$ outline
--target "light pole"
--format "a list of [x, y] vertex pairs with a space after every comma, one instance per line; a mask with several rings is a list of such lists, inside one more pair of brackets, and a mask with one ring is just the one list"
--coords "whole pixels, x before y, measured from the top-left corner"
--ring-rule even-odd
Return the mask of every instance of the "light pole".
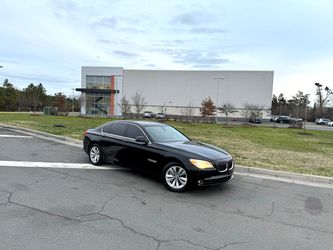
[[306, 108], [308, 108], [307, 105], [308, 105], [306, 99], [305, 101], [305, 108], [304, 121], [304, 125], [303, 123], [304, 127], [304, 134], [306, 129], [307, 114], [308, 109]]
[[216, 125], [218, 122], [218, 108], [219, 102], [218, 104], [219, 90], [219, 86], [220, 80], [222, 80], [225, 78], [223, 77], [219, 76], [221, 77], [214, 77], [211, 79], [217, 80], [217, 88], [216, 103], [216, 109], [217, 107], [215, 119], [216, 121]]
[[74, 98], [75, 93], [74, 95], [75, 88], [72, 88], [73, 92], [73, 94], [72, 99], [73, 97], [72, 106], [72, 112], [74, 112], [74, 108], [75, 104], [74, 101], [75, 103], [75, 96]]

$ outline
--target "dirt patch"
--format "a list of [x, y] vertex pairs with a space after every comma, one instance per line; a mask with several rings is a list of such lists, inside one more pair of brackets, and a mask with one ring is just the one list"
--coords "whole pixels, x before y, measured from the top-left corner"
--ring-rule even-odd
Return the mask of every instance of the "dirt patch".
[[313, 134], [312, 133], [304, 132], [298, 132], [297, 134], [301, 135], [312, 136]]

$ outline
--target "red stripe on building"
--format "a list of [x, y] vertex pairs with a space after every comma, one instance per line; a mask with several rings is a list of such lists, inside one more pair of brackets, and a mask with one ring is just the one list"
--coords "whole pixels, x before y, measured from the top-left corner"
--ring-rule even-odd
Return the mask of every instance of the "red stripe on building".
[[[111, 91], [110, 95], [110, 99], [109, 114], [112, 116], [114, 116], [115, 102], [115, 93], [112, 93]], [[115, 76], [113, 76], [115, 75], [111, 76], [110, 88], [111, 90], [115, 90]]]

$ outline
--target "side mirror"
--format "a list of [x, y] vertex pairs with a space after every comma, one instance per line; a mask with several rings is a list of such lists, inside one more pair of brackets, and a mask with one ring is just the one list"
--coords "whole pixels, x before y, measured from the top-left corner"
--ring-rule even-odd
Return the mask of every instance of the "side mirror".
[[147, 145], [148, 143], [148, 141], [146, 137], [142, 136], [137, 136], [139, 137], [136, 137], [135, 141], [140, 144], [143, 145]]

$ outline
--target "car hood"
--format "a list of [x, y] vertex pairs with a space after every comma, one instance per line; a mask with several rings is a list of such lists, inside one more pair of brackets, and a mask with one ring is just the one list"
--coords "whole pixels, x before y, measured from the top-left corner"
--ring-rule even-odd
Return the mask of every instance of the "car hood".
[[211, 145], [205, 143], [192, 141], [187, 141], [183, 142], [168, 142], [158, 143], [158, 144], [169, 147], [179, 150], [194, 154], [199, 155], [205, 158], [208, 158], [212, 160], [217, 160], [231, 157], [227, 152], [221, 149]]

